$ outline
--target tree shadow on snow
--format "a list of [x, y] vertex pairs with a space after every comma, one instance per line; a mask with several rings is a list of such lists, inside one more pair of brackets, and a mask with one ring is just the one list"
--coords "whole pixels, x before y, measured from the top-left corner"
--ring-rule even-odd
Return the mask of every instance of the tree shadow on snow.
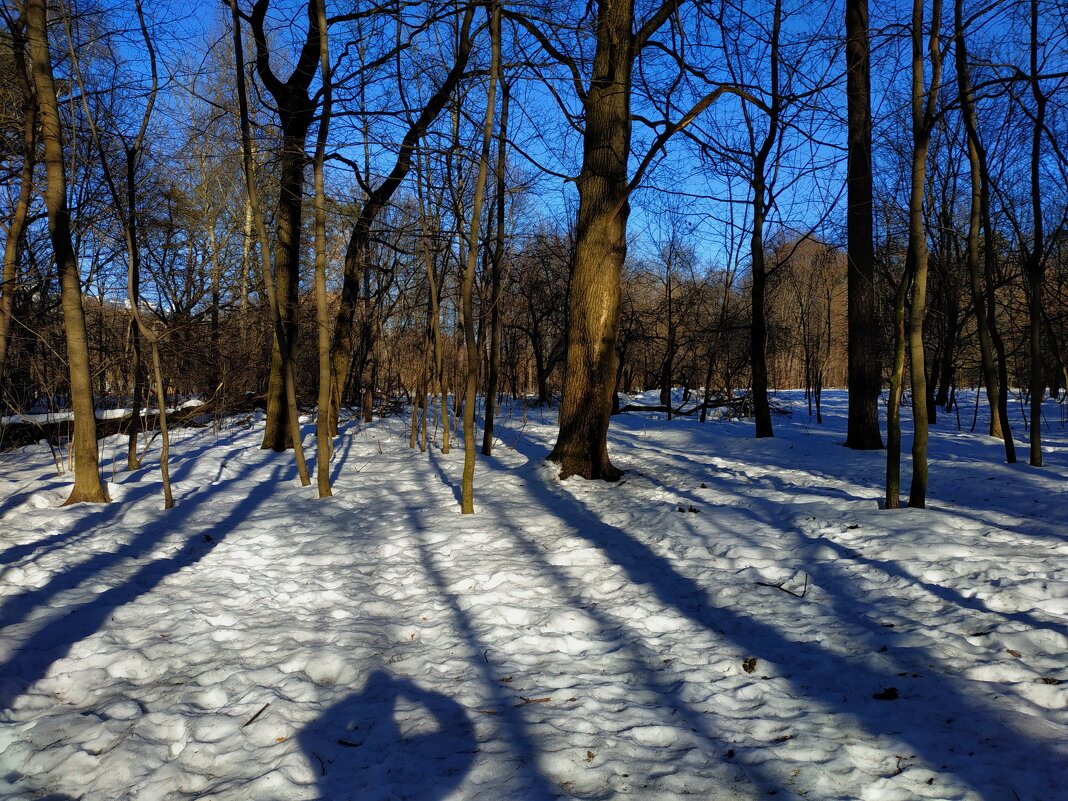
[[318, 794], [323, 801], [372, 801], [409, 798], [424, 801], [437, 801], [452, 792], [467, 774], [477, 749], [473, 726], [462, 707], [447, 695], [425, 689], [409, 679], [393, 676], [381, 669], [371, 673], [362, 692], [350, 696], [335, 704], [301, 732], [298, 738], [312, 768], [320, 773]]
[[[9, 658], [0, 665], [0, 710], [9, 708], [26, 689], [46, 675], [52, 664], [65, 657], [76, 643], [91, 636], [103, 626], [112, 612], [148, 593], [169, 576], [197, 563], [273, 493], [278, 484], [292, 472], [292, 466], [275, 466], [270, 478], [252, 487], [230, 508], [228, 516], [213, 521], [207, 528], [196, 527], [171, 556], [147, 560], [134, 571], [87, 601], [57, 608], [50, 619], [12, 649]], [[149, 520], [129, 542], [111, 551], [100, 552], [54, 576], [45, 585], [8, 598], [0, 611], [0, 628], [23, 621], [36, 610], [48, 608], [59, 594], [82, 586], [91, 580], [106, 581], [101, 574], [119, 567], [128, 560], [141, 558], [166, 542], [174, 530], [183, 530], [198, 507], [217, 496], [215, 492], [205, 492], [194, 496]], [[124, 511], [125, 503], [113, 503], [82, 518], [79, 528], [94, 527]], [[218, 482], [216, 490], [224, 493], [244, 475]]]
[[[679, 572], [670, 560], [620, 528], [604, 522], [595, 511], [561, 485], [548, 485], [534, 468], [528, 467], [513, 472], [525, 483], [532, 498], [619, 567], [633, 583], [646, 586], [658, 601], [712, 632], [719, 633], [761, 659], [776, 666], [791, 683], [797, 696], [809, 699], [837, 715], [843, 715], [872, 735], [901, 742], [933, 771], [946, 774], [965, 784], [977, 797], [991, 801], [1020, 796], [1013, 785], [1031, 781], [1036, 765], [1048, 769], [1047, 778], [1057, 782], [1054, 766], [1065, 765], [1064, 754], [1043, 740], [1031, 738], [1008, 722], [1003, 713], [978, 696], [967, 694], [968, 683], [926, 670], [917, 678], [909, 678], [919, 662], [936, 661], [916, 649], [847, 655], [825, 648], [817, 641], [791, 640], [775, 624], [718, 604], [703, 585]], [[834, 584], [822, 587], [834, 609], [847, 608], [857, 600]], [[856, 617], [849, 621], [869, 629], [864, 645], [888, 639], [888, 634], [877, 622]], [[1009, 742], [1028, 755], [1027, 764], [1010, 764], [998, 745]], [[899, 699], [890, 701], [875, 697], [889, 687], [902, 688]], [[532, 463], [546, 455], [538, 445], [527, 445]], [[1060, 780], [1068, 782], [1068, 768], [1061, 767]], [[934, 719], [936, 709], [946, 717]]]

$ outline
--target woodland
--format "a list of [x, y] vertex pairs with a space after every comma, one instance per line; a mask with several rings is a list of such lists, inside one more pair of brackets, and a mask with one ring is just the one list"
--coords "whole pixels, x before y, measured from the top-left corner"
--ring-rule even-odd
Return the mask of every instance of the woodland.
[[[928, 428], [944, 417], [973, 428], [981, 400], [988, 433], [1004, 442], [1004, 460], [1042, 466], [1043, 398], [1064, 398], [1068, 333], [1068, 154], [1064, 151], [1068, 6], [1048, 0], [887, 3], [762, 0], [435, 3], [416, 0], [235, 0], [214, 4], [95, 0], [5, 0], [0, 45], [4, 261], [0, 300], [0, 384], [6, 445], [45, 438], [69, 448], [76, 478], [67, 503], [109, 501], [98, 463], [98, 436], [127, 435], [127, 467], [134, 471], [157, 436], [166, 505], [171, 506], [167, 445], [171, 427], [259, 407], [267, 412], [262, 449], [293, 451], [301, 481], [330, 496], [330, 465], [341, 419], [410, 413], [410, 447], [464, 448], [462, 510], [472, 512], [475, 457], [494, 448], [494, 415], [506, 396], [534, 407], [559, 403], [559, 434], [549, 457], [565, 477], [619, 480], [605, 444], [610, 422], [632, 392], [659, 390], [659, 402], [629, 407], [705, 418], [713, 409], [752, 419], [756, 438], [775, 436], [777, 389], [801, 387], [819, 422], [824, 388], [848, 387], [847, 448], [886, 451], [885, 506], [926, 505]], [[316, 409], [315, 477], [306, 465], [298, 418]], [[963, 389], [976, 389], [976, 409], [956, 407]], [[900, 434], [903, 415], [912, 419], [911, 443]], [[901, 487], [903, 448], [911, 484]]]

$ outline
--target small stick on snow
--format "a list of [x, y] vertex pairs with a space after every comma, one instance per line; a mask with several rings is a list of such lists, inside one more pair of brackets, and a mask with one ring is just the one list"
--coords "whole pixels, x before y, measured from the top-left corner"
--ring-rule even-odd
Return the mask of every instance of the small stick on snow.
[[269, 702], [263, 705], [247, 722], [243, 724], [242, 728], [249, 726], [252, 723], [270, 706]]
[[522, 699], [520, 703], [514, 705], [514, 708], [525, 706], [525, 705], [535, 703], [546, 703], [551, 701], [551, 697], [539, 698], [535, 699], [531, 699], [520, 696], [521, 700]]
[[755, 583], [762, 586], [776, 588], [794, 597], [803, 598], [806, 596], [808, 587], [808, 575], [806, 572], [805, 577], [804, 586], [800, 594], [784, 587], [784, 581], [777, 584], [759, 581]]

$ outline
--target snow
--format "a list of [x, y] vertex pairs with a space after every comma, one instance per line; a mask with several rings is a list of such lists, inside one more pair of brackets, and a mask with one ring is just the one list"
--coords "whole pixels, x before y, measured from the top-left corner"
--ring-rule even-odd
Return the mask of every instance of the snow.
[[320, 500], [296, 482], [292, 457], [259, 450], [260, 416], [212, 429], [178, 429], [171, 449], [176, 508], [163, 512], [157, 472], [120, 470], [124, 441], [111, 437], [103, 445], [112, 505], [61, 507], [72, 478], [55, 476], [52, 456], [43, 444], [0, 456], [0, 799], [256, 799], [677, 799], [686, 794], [722, 801], [776, 797], [850, 801], [979, 800], [1054, 801], [1068, 796], [1068, 432], [1049, 403], [1045, 468], [1003, 464], [1000, 443], [943, 419], [933, 430], [929, 509], [880, 510], [884, 454], [844, 450], [844, 393], [826, 392], [824, 426], [808, 418], [798, 392], [780, 395], [794, 416], [777, 418], [775, 439], [754, 440], [750, 422], [628, 414], [613, 419], [610, 450], [627, 475], [618, 485], [559, 479], [544, 458], [555, 436], [553, 414], [533, 409], [524, 427], [518, 406], [502, 421], [496, 454], [477, 463], [475, 516], [460, 516], [457, 499], [463, 451], [408, 450], [405, 416], [347, 428], [339, 441], [333, 499]]

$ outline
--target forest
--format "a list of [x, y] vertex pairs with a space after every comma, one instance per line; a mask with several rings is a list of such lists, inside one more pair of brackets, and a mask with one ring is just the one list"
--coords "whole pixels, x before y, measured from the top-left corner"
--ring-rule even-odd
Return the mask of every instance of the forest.
[[560, 435], [551, 457], [566, 475], [617, 480], [604, 440], [621, 393], [657, 388], [670, 415], [672, 386], [699, 397], [691, 415], [726, 406], [753, 419], [756, 437], [773, 436], [774, 390], [802, 386], [818, 415], [823, 387], [849, 387], [848, 447], [879, 449], [879, 392], [888, 391], [886, 503], [899, 505], [902, 409], [914, 419], [909, 504], [925, 505], [927, 427], [953, 410], [958, 388], [983, 388], [991, 435], [1004, 439], [1007, 462], [1017, 459], [1007, 405], [1023, 406], [1030, 465], [1041, 466], [1042, 399], [1063, 392], [1068, 328], [1064, 125], [1066, 8], [1048, 2], [882, 4], [871, 20], [866, 3], [811, 4], [606, 0], [597, 4], [282, 3], [259, 0], [251, 5], [5, 3], [2, 45], [5, 257], [0, 310], [0, 389], [6, 414], [70, 410], [76, 484], [69, 501], [106, 499], [95, 459], [94, 407], [127, 408], [128, 468], [140, 465], [139, 436], [162, 427], [176, 398], [199, 398], [208, 414], [259, 404], [267, 411], [263, 448], [290, 449], [299, 411], [318, 408], [318, 464], [328, 464], [340, 416], [412, 409], [413, 444], [435, 425], [445, 452], [459, 430], [471, 474], [480, 426], [485, 454], [492, 448], [494, 409], [505, 394], [560, 404]]
[[0, 801], [518, 801], [587, 800], [1054, 801], [1068, 788], [1068, 352], [1068, 6], [1056, 1], [648, 0], [425, 2], [421, 0], [1, 0], [0, 207], [5, 249], [0, 297]]

